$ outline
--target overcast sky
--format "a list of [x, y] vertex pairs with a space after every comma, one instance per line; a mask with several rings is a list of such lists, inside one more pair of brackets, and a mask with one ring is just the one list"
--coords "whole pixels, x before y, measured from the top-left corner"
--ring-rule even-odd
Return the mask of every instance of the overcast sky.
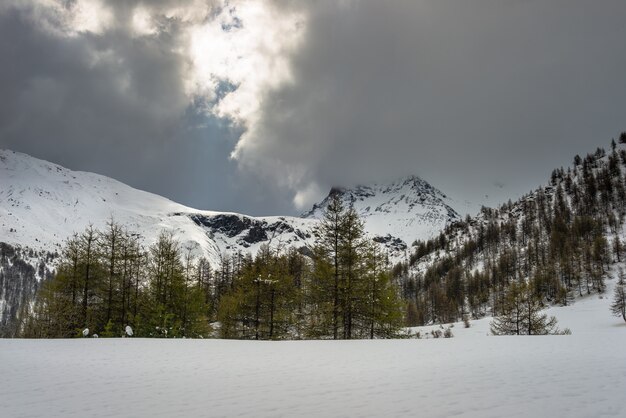
[[77, 170], [94, 171], [200, 209], [237, 211], [255, 215], [299, 213], [324, 196], [331, 185], [347, 185], [416, 174], [455, 198], [480, 203], [487, 193], [490, 201], [511, 199], [546, 181], [552, 168], [569, 164], [573, 156], [606, 145], [626, 127], [626, 2], [622, 0], [579, 1], [511, 0], [433, 0], [429, 1], [287, 0], [3, 0], [0, 6], [0, 147], [21, 151]]

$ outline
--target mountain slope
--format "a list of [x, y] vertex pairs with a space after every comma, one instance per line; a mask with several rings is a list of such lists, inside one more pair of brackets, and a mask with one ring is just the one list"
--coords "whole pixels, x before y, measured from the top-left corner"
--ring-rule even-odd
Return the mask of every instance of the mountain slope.
[[511, 284], [528, 284], [534, 298], [545, 304], [566, 305], [586, 294], [605, 292], [607, 273], [611, 265], [623, 261], [626, 250], [626, 137], [618, 144], [612, 142], [609, 153], [601, 148], [583, 158], [576, 156], [572, 167], [555, 169], [548, 184], [534, 190], [515, 201], [503, 204], [494, 209], [485, 208], [476, 216], [448, 226], [438, 238], [416, 244], [408, 263], [400, 263], [394, 269], [394, 273], [403, 290], [403, 295], [410, 303], [415, 324], [424, 324], [455, 321], [463, 317], [482, 317], [489, 314], [495, 315], [504, 310]]
[[223, 253], [240, 249], [254, 252], [261, 242], [271, 242], [279, 233], [282, 243], [290, 245], [306, 245], [311, 237], [310, 231], [315, 221], [297, 218], [277, 217], [252, 218], [241, 214], [200, 211], [184, 206], [157, 195], [135, 189], [112, 179], [92, 173], [70, 171], [60, 166], [10, 151], [0, 151], [0, 241], [36, 249], [51, 250], [58, 249], [64, 240], [76, 232], [80, 232], [90, 224], [100, 229], [112, 218], [132, 231], [144, 237], [147, 243], [153, 243], [162, 230], [172, 231], [184, 246], [192, 245], [215, 266]]

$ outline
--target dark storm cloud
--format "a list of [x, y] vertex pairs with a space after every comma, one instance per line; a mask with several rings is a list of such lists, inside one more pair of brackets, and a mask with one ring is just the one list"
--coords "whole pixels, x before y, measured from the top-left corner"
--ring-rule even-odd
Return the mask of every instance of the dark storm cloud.
[[488, 193], [503, 199], [545, 182], [551, 168], [568, 163], [575, 153], [593, 151], [597, 145], [605, 145], [626, 126], [626, 27], [623, 23], [626, 7], [624, 1], [458, 1], [346, 2], [342, 4], [328, 1], [311, 5], [307, 40], [294, 58], [295, 83], [272, 93], [265, 101], [262, 122], [239, 153], [242, 164], [260, 168], [268, 161], [280, 161], [297, 173], [294, 189], [304, 189], [312, 180], [324, 189], [334, 183], [366, 181], [409, 173], [419, 174], [448, 193], [476, 201]]
[[[106, 1], [113, 14], [110, 25], [101, 32], [58, 36], [45, 29], [57, 19], [28, 7], [0, 7], [0, 147], [26, 152], [77, 169], [95, 171], [193, 206], [258, 214], [295, 212], [291, 199], [305, 207], [332, 185], [356, 183], [417, 173], [449, 194], [474, 201], [489, 193], [505, 199], [544, 182], [553, 167], [568, 164], [573, 154], [591, 151], [626, 128], [626, 25], [626, 4], [621, 0], [589, 1], [329, 1], [272, 1], [275, 10], [303, 14], [306, 31], [296, 50], [288, 55], [292, 80], [282, 84], [266, 86], [256, 90], [261, 109], [243, 121], [220, 119], [206, 110], [206, 101], [217, 100], [222, 96], [190, 97], [186, 84], [191, 64], [186, 49], [188, 19], [210, 19], [215, 9], [195, 10], [212, 2], [184, 1], [132, 2]], [[156, 10], [158, 32], [151, 36], [133, 37], [131, 15], [137, 4]], [[165, 17], [158, 9], [179, 6], [187, 17]], [[234, 161], [228, 157], [239, 141]], [[230, 89], [244, 88], [226, 83]]]
[[[179, 28], [184, 24], [174, 19], [162, 22], [162, 32], [154, 36], [140, 38], [131, 36], [128, 22], [133, 2], [108, 2], [115, 14], [114, 27], [102, 34], [85, 33], [70, 37], [49, 33], [41, 22], [55, 15], [34, 15], [32, 7], [11, 8], [0, 14], [0, 54], [4, 64], [0, 66], [0, 147], [21, 151], [79, 170], [94, 171], [193, 206], [218, 210], [246, 210], [262, 213], [275, 211], [274, 201], [289, 200], [288, 196], [237, 173], [236, 164], [228, 157], [240, 132], [224, 121], [206, 116], [188, 100], [183, 83], [189, 59], [180, 52], [184, 40]], [[151, 8], [177, 3], [182, 7], [191, 2], [162, 2], [149, 2]], [[251, 192], [259, 190], [275, 199], [262, 200]]]
[[4, 49], [4, 59], [11, 64], [0, 69], [2, 82], [10, 91], [1, 115], [3, 141], [10, 144], [29, 143], [32, 149], [47, 153], [56, 151], [59, 156], [69, 151], [89, 158], [89, 151], [98, 154], [120, 146], [141, 148], [141, 141], [162, 140], [178, 128], [178, 117], [186, 105], [180, 84], [181, 58], [163, 53], [161, 40], [147, 41], [139, 45], [122, 35], [112, 34], [106, 38], [87, 36], [74, 39], [56, 38], [36, 30], [17, 13], [1, 16], [0, 36], [14, 45]]

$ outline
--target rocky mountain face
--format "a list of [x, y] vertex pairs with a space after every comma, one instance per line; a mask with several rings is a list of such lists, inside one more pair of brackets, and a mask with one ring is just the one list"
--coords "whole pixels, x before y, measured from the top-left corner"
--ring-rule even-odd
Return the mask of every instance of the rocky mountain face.
[[[19, 315], [19, 310], [34, 294], [38, 283], [53, 271], [56, 258], [66, 239], [92, 225], [101, 229], [112, 219], [141, 236], [148, 245], [155, 242], [162, 230], [172, 232], [182, 246], [192, 248], [198, 255], [207, 258], [214, 267], [218, 267], [223, 255], [239, 252], [255, 254], [263, 243], [275, 248], [295, 247], [305, 252], [314, 244], [314, 229], [327, 203], [327, 198], [302, 217], [285, 216], [253, 217], [236, 213], [225, 213], [193, 209], [156, 195], [135, 189], [110, 178], [91, 173], [71, 171], [61, 166], [11, 151], [0, 150], [0, 242], [5, 245], [0, 271], [0, 323], [6, 326]], [[339, 193], [347, 206], [351, 204], [364, 219], [366, 232], [395, 260], [404, 259], [413, 240], [430, 238], [436, 235], [447, 225], [459, 219], [451, 199], [418, 177], [409, 177], [387, 184], [375, 184], [347, 189], [334, 187], [329, 194]], [[32, 273], [26, 266], [32, 266]]]

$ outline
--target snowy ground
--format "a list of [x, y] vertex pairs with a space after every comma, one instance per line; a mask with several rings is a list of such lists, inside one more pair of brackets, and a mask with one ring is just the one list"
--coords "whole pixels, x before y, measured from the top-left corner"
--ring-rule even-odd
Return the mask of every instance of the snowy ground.
[[574, 335], [541, 337], [488, 337], [489, 320], [474, 321], [468, 330], [456, 323], [453, 339], [329, 342], [264, 342], [118, 339], [114, 340], [0, 340], [0, 417], [91, 417], [288, 416], [411, 416], [440, 417], [458, 416], [477, 417], [575, 417], [626, 416], [626, 324], [618, 318], [611, 317], [608, 309], [609, 299], [591, 296], [570, 307], [550, 309], [564, 327], [569, 327]]

